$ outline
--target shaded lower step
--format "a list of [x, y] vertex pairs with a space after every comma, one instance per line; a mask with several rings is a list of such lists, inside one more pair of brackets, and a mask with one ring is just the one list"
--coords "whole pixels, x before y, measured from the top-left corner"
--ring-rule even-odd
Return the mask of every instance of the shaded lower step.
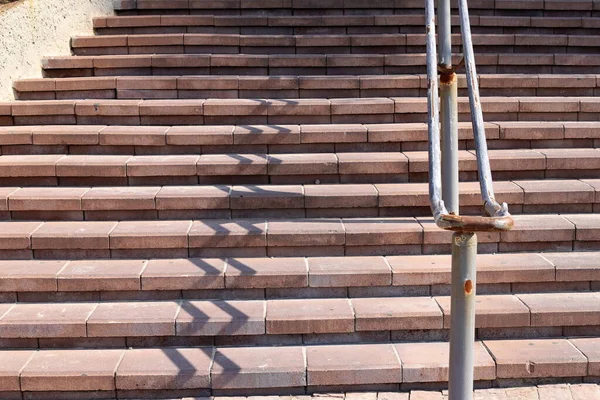
[[[116, 34], [190, 33], [266, 34], [361, 34], [384, 33], [422, 33], [426, 18], [422, 14], [374, 15], [315, 15], [311, 16], [291, 15], [284, 16], [270, 15], [187, 15], [165, 14], [167, 15], [127, 16], [102, 16], [93, 18], [94, 31], [99, 35]], [[547, 33], [550, 27], [557, 34], [567, 33], [592, 34], [597, 33], [598, 25], [598, 17], [575, 17], [567, 16], [560, 18], [537, 16], [502, 16], [470, 15], [471, 29], [475, 33]], [[459, 29], [459, 20], [457, 16], [452, 18], [453, 30]]]
[[[221, 154], [152, 156], [70, 155], [54, 154], [32, 155], [0, 155], [0, 182], [6, 186], [91, 186], [164, 185], [228, 184], [315, 184], [427, 182], [428, 156], [426, 151], [409, 152], [364, 152], [297, 154]], [[570, 178], [597, 178], [600, 167], [600, 149], [556, 149], [518, 150], [489, 150], [489, 156], [495, 180], [519, 179]], [[476, 157], [473, 151], [459, 151], [459, 163], [462, 181], [473, 181], [477, 179]]]
[[[364, 54], [395, 54], [399, 53], [416, 54], [426, 52], [425, 33], [373, 33], [365, 35], [348, 34], [336, 35], [277, 35], [261, 34], [251, 35], [208, 33], [152, 33], [144, 35], [127, 35], [77, 36], [71, 38], [71, 49], [74, 55], [174, 54]], [[472, 35], [474, 49], [476, 53], [533, 53], [596, 53], [600, 47], [600, 42], [595, 35], [515, 34], [476, 34]], [[461, 51], [461, 34], [453, 34], [454, 51]]]
[[[158, 55], [77, 56], [59, 56], [42, 59], [42, 66], [45, 76], [57, 78], [62, 77], [142, 75], [326, 75], [389, 74], [423, 74], [426, 62], [425, 54], [421, 54], [355, 55], [349, 54], [327, 55], [312, 54], [300, 55], [254, 55], [250, 54], [212, 55], [197, 54], [189, 55]], [[584, 74], [597, 74], [600, 63], [600, 56], [591, 54], [540, 53], [524, 54], [504, 53], [494, 54], [478, 53], [476, 57], [477, 69], [479, 73]], [[456, 63], [460, 62], [460, 55], [456, 55]]]
[[[257, 185], [149, 186], [75, 188], [61, 186], [57, 187], [5, 188], [0, 189], [0, 219], [11, 220], [136, 220], [210, 218], [342, 217], [431, 216], [427, 183], [391, 183], [385, 184]], [[578, 180], [546, 180], [502, 182], [494, 182], [496, 200], [509, 204], [511, 214], [525, 214], [556, 212], [577, 212], [588, 213], [600, 211], [600, 181], [592, 179]], [[461, 215], [484, 215], [478, 182], [461, 182], [460, 187]]]
[[[94, 77], [72, 78], [49, 78], [18, 80], [12, 83], [16, 98], [20, 100], [83, 99], [89, 98], [102, 99], [178, 99], [219, 98], [312, 98], [316, 97], [337, 98], [365, 98], [382, 96], [425, 97], [427, 93], [427, 81], [425, 75], [377, 75], [299, 76], [213, 76], [208, 76]], [[488, 96], [593, 96], [599, 92], [595, 74], [581, 75], [576, 74], [559, 76], [546, 74], [479, 74], [480, 95]], [[464, 75], [458, 75], [459, 96], [464, 96], [468, 94]]]
[[[7, 258], [136, 258], [207, 257], [238, 256], [245, 257], [284, 256], [325, 256], [399, 254], [436, 254], [449, 252], [452, 233], [438, 228], [431, 218], [330, 218], [326, 219], [264, 219], [152, 221], [0, 222], [1, 244], [2, 254]], [[479, 249], [481, 253], [525, 251], [552, 251], [595, 250], [600, 247], [600, 214], [545, 215], [514, 215], [515, 228], [507, 232], [483, 233], [479, 235]]]
[[[219, 343], [248, 344], [261, 341], [261, 335], [296, 335], [291, 337], [263, 338], [265, 343], [297, 342], [302, 334], [305, 341], [326, 342], [345, 340], [349, 342], [397, 340], [403, 337], [413, 338], [421, 336], [425, 338], [447, 337], [450, 326], [450, 296], [429, 297], [403, 297], [284, 299], [254, 300], [183, 300], [104, 302], [0, 304], [0, 339], [59, 339], [67, 346], [71, 337], [75, 346], [93, 338], [134, 338], [159, 337], [163, 340], [194, 346], [198, 342], [195, 337], [214, 338]], [[587, 336], [600, 330], [600, 294], [595, 292], [579, 293], [541, 293], [510, 295], [478, 295], [475, 326], [478, 330], [478, 336], [484, 338], [576, 335]], [[147, 266], [152, 270], [156, 263]], [[321, 340], [317, 335], [326, 335]]]
[[[8, 396], [20, 396], [23, 391], [28, 398], [36, 399], [48, 392], [78, 392], [79, 397], [90, 391], [95, 391], [95, 398], [140, 398], [160, 390], [169, 390], [169, 398], [175, 397], [176, 389], [184, 396], [239, 394], [301, 394], [307, 392], [348, 390], [355, 388], [377, 387], [381, 390], [407, 390], [420, 387], [444, 386], [448, 378], [448, 344], [441, 342], [427, 343], [367, 344], [352, 345], [220, 348], [206, 347], [195, 348], [119, 349], [95, 349], [18, 351], [4, 350], [0, 352], [5, 377], [0, 388]], [[571, 378], [579, 380], [600, 375], [597, 338], [585, 339], [527, 340], [507, 340], [475, 342], [475, 380], [477, 385], [485, 384], [506, 385], [517, 380], [531, 380], [547, 378]]]
[[[327, 1], [303, 0], [289, 0], [265, 2], [230, 0], [226, 1], [194, 0], [178, 0], [174, 1], [160, 0], [118, 0], [115, 4], [115, 10], [120, 13], [147, 15], [171, 13], [187, 14], [230, 15], [315, 15], [319, 16], [326, 15], [360, 14], [366, 11], [370, 14], [390, 14], [408, 12], [422, 12], [423, 5], [419, 2], [395, 0], [384, 0], [375, 5], [367, 1], [361, 0], [331, 0]], [[487, 14], [492, 10], [501, 15], [512, 15], [516, 10], [530, 12], [534, 15], [553, 15], [562, 16], [559, 11], [566, 11], [562, 3], [532, 3], [526, 6], [509, 1], [501, 1], [479, 0], [471, 2], [470, 7], [474, 14]], [[572, 13], [579, 13], [586, 16], [592, 15], [595, 8], [590, 0], [579, 0], [570, 2], [567, 9]]]

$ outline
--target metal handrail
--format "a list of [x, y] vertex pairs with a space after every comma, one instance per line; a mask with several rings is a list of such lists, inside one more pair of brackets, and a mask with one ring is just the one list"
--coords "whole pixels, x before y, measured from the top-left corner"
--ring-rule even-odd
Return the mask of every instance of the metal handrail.
[[429, 191], [431, 207], [436, 224], [442, 229], [454, 231], [452, 238], [451, 301], [449, 359], [449, 400], [473, 400], [476, 277], [477, 239], [476, 231], [505, 231], [511, 229], [514, 223], [509, 213], [506, 203], [498, 204], [494, 196], [492, 177], [488, 154], [472, 43], [467, 0], [458, 0], [464, 56], [482, 201], [488, 216], [461, 216], [459, 210], [459, 191], [457, 80], [455, 70], [452, 65], [451, 14], [450, 0], [438, 0], [438, 14], [440, 50], [439, 64], [437, 58], [434, 0], [426, 0], [427, 75], [428, 80]]
[[[499, 204], [495, 199], [491, 171], [488, 154], [474, 57], [467, 0], [459, 0], [459, 8], [465, 65], [477, 160], [482, 200], [488, 216], [464, 216], [448, 213], [442, 197], [441, 157], [438, 85], [438, 73], [434, 0], [426, 0], [426, 7], [425, 11], [426, 23], [428, 97], [429, 175], [430, 173], [429, 188], [430, 204], [436, 224], [442, 229], [461, 232], [494, 231], [504, 231], [509, 230], [513, 227], [514, 223], [508, 211], [508, 207], [506, 203]], [[454, 78], [454, 71], [442, 71], [451, 74]]]

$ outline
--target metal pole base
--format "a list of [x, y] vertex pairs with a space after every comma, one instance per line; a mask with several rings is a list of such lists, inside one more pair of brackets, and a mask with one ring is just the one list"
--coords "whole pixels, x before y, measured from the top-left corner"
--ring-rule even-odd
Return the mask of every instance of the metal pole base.
[[451, 313], [449, 381], [449, 400], [473, 400], [473, 395], [475, 320], [476, 272], [477, 238], [475, 233], [454, 233], [452, 240], [452, 280]]

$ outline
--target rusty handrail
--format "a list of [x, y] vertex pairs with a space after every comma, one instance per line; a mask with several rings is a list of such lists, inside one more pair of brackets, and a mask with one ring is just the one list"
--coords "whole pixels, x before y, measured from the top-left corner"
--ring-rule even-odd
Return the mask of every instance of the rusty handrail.
[[467, 3], [467, 0], [459, 0], [459, 6], [464, 56], [477, 160], [482, 200], [483, 204], [488, 216], [473, 217], [448, 213], [442, 197], [439, 102], [438, 91], [438, 73], [434, 0], [426, 0], [425, 14], [426, 20], [426, 26], [428, 97], [428, 130], [429, 142], [428, 146], [429, 160], [429, 190], [430, 204], [436, 224], [443, 229], [460, 232], [495, 231], [503, 231], [510, 230], [514, 224], [506, 203], [499, 204], [495, 199], [490, 165], [489, 161], [476, 71]]

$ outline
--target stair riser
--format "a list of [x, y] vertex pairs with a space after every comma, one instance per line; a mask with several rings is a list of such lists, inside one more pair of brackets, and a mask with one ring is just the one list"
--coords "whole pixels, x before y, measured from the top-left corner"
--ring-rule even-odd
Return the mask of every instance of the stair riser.
[[[429, 181], [426, 173], [400, 173], [375, 174], [367, 172], [363, 174], [322, 174], [316, 173], [289, 175], [246, 175], [242, 173], [238, 175], [219, 176], [175, 175], [151, 176], [114, 176], [98, 177], [76, 176], [0, 177], [0, 185], [9, 187], [54, 186], [71, 186], [78, 187], [101, 186], [145, 186], [168, 185], [245, 185], [249, 184], [254, 185], [276, 184], [281, 185], [322, 184], [407, 183], [423, 183]], [[563, 179], [594, 179], [598, 177], [600, 169], [562, 169], [555, 170], [497, 171], [494, 175], [495, 180], [505, 180], [509, 179], [522, 180]], [[460, 176], [461, 181], [468, 182], [478, 181], [478, 174], [474, 171], [461, 171]], [[573, 206], [573, 210], [590, 210], [591, 204]], [[539, 210], [551, 210], [551, 206]], [[407, 213], [411, 215], [417, 211], [412, 210]], [[408, 211], [400, 210], [398, 215]], [[336, 211], [329, 211], [335, 215]], [[374, 213], [371, 209], [368, 214]], [[283, 216], [277, 213], [278, 218]]]
[[[170, 155], [203, 154], [255, 153], [268, 154], [293, 154], [360, 152], [364, 151], [373, 152], [427, 151], [427, 142], [413, 141], [398, 141], [396, 142], [378, 142], [291, 144], [287, 145], [275, 144], [250, 144], [225, 146], [221, 145], [164, 145], [148, 146], [143, 144], [123, 145], [80, 145], [76, 144], [56, 145], [32, 145], [28, 144], [0, 146], [0, 151], [5, 155], [61, 154], [70, 155]], [[600, 139], [564, 139], [544, 140], [488, 139], [488, 149], [506, 149], [581, 148], [600, 148]], [[474, 150], [475, 146], [472, 140], [459, 140], [459, 150]]]
[[[168, 34], [202, 33], [256, 35], [324, 35], [379, 34], [422, 34], [425, 20], [422, 24], [411, 26], [325, 26], [301, 26], [295, 27], [269, 26], [160, 26], [95, 28], [95, 33], [100, 36], [111, 35], [122, 35], [155, 34], [159, 33]], [[472, 26], [472, 34], [535, 34], [546, 35], [555, 33], [561, 35], [596, 35], [600, 34], [600, 28], [592, 27], [563, 27], [559, 26], [537, 27], [525, 26], [521, 27], [499, 26]], [[457, 27], [453, 27], [452, 32], [458, 34], [461, 30]]]
[[[94, 98], [99, 99], [189, 99], [207, 98], [230, 99], [249, 99], [264, 98], [279, 99], [302, 98], [317, 98], [323, 96], [329, 98], [367, 98], [387, 96], [410, 97], [423, 97], [427, 95], [426, 89], [410, 88], [376, 89], [290, 89], [280, 90], [276, 89], [244, 90], [233, 89], [217, 90], [156, 89], [105, 89], [99, 90], [82, 88], [81, 90], [73, 91], [15, 91], [15, 99], [20, 100], [69, 100]], [[600, 96], [600, 88], [589, 87], [553, 88], [514, 88], [507, 87], [503, 88], [482, 88], [479, 93], [483, 96], [588, 96]], [[460, 89], [458, 95], [463, 97], [468, 95], [467, 89]]]
[[[427, 118], [426, 114], [401, 114], [340, 114], [331, 116], [325, 115], [275, 116], [210, 116], [171, 115], [163, 116], [97, 116], [75, 115], [39, 115], [6, 117], [0, 115], [0, 126], [60, 125], [108, 125], [141, 126], [169, 125], [176, 126], [199, 125], [241, 125], [245, 123], [253, 125], [323, 124], [355, 124], [359, 123], [378, 124], [405, 123], [421, 123], [426, 122]], [[597, 112], [588, 113], [584, 112], [512, 113], [498, 113], [488, 112], [489, 120], [502, 121], [579, 121], [597, 121], [599, 116]], [[459, 116], [459, 122], [471, 122], [470, 115], [462, 112]]]
[[[423, 54], [426, 50], [424, 45], [405, 46], [401, 45], [381, 46], [343, 46], [316, 47], [270, 46], [266, 47], [262, 46], [197, 46], [191, 45], [175, 46], [140, 46], [118, 47], [83, 47], [71, 48], [74, 55], [84, 56], [156, 54], [255, 54], [266, 55], [299, 54], [372, 54], [378, 55], [387, 54]], [[600, 50], [600, 46], [519, 46], [486, 44], [486, 45], [474, 45], [474, 51], [480, 54], [511, 53], [521, 54], [544, 53], [597, 54]], [[457, 53], [461, 51], [461, 46], [453, 46], [453, 52]]]
[[[35, 221], [39, 220], [56, 221], [109, 221], [117, 219], [122, 220], [171, 220], [195, 218], [214, 219], [259, 218], [263, 217], [274, 218], [350, 218], [359, 217], [363, 218], [382, 217], [426, 217], [430, 215], [430, 209], [427, 205], [422, 207], [352, 208], [326, 209], [321, 208], [295, 209], [238, 209], [232, 210], [226, 209], [204, 210], [116, 210], [70, 211], [59, 210], [39, 211], [0, 211], [0, 221]], [[576, 213], [585, 213], [600, 212], [600, 204], [574, 204], [566, 199], [560, 204], [541, 204], [523, 205], [511, 203], [510, 214], [542, 214], [563, 212]], [[461, 215], [482, 215], [486, 211], [481, 207], [472, 207], [461, 207]]]
[[[450, 333], [449, 329], [429, 330], [382, 330], [375, 332], [304, 334], [270, 335], [226, 336], [166, 336], [104, 337], [85, 338], [71, 337], [48, 337], [31, 339], [27, 338], [0, 338], [4, 348], [17, 349], [52, 349], [95, 348], [112, 349], [135, 348], [139, 349], [172, 346], [190, 347], [205, 346], [287, 346], [304, 344], [309, 345], [359, 344], [378, 343], [448, 341]], [[572, 337], [594, 337], [598, 334], [598, 330], [588, 326], [580, 327], [552, 327], [480, 328], [476, 329], [475, 340], [549, 339], [562, 339]]]
[[[393, 15], [423, 15], [423, 4], [418, 1], [411, 5], [405, 3], [395, 7], [382, 8], [370, 5], [366, 8], [330, 8], [325, 6], [310, 8], [283, 8], [261, 9], [209, 8], [168, 8], [125, 10], [117, 10], [117, 15], [124, 16], [149, 15], [180, 15], [225, 16], [256, 16], [267, 17], [290, 16], [312, 16], [316, 17], [325, 16], [360, 15], [384, 16]], [[469, 11], [472, 16], [522, 16], [559, 18], [564, 17], [567, 10], [562, 9], [543, 9], [540, 3], [536, 4], [533, 9], [519, 9], [518, 5], [511, 7], [494, 9], [493, 1], [485, 5], [479, 4], [469, 4]], [[592, 2], [584, 2], [578, 3], [573, 2], [573, 8], [579, 7], [588, 8], [581, 10], [573, 9], [568, 11], [568, 17], [600, 17], [600, 10], [592, 10]], [[459, 12], [455, 6], [453, 13]]]
[[[44, 76], [50, 78], [58, 78], [104, 76], [163, 76], [186, 75], [241, 75], [248, 76], [252, 75], [265, 76], [300, 75], [356, 75], [369, 74], [373, 75], [394, 74], [422, 74], [425, 68], [424, 61], [412, 66], [386, 66], [372, 67], [368, 66], [358, 67], [353, 66], [341, 67], [270, 67], [266, 66], [248, 67], [153, 67], [149, 66], [131, 68], [127, 67], [101, 68], [45, 68], [43, 72]], [[478, 65], [477, 69], [478, 73], [499, 74], [597, 74], [600, 62], [592, 65], [555, 65], [551, 64], [539, 65], [525, 65], [524, 63], [515, 65]]]

